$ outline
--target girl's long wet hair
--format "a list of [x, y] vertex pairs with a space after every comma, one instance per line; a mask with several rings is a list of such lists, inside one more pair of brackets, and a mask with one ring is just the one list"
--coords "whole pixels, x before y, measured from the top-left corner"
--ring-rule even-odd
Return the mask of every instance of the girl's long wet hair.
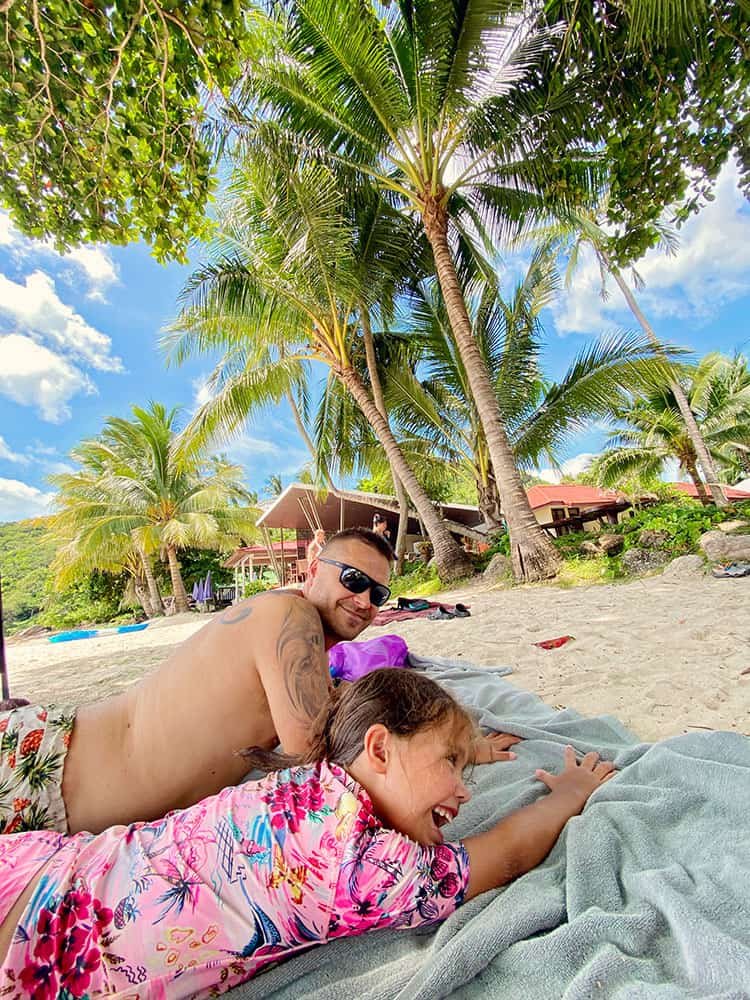
[[446, 723], [453, 723], [457, 737], [473, 739], [477, 733], [476, 725], [470, 713], [443, 688], [422, 673], [408, 669], [383, 668], [373, 671], [352, 684], [343, 684], [332, 691], [330, 699], [313, 724], [309, 749], [304, 755], [291, 755], [250, 747], [240, 752], [252, 769], [267, 772], [291, 766], [325, 760], [345, 767], [353, 762], [363, 749], [365, 736], [370, 726], [380, 723], [395, 735], [405, 738]]

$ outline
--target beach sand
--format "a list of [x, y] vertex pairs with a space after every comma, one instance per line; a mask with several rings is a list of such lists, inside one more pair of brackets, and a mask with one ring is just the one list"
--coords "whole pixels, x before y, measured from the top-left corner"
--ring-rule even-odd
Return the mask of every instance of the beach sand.
[[[657, 576], [632, 582], [568, 589], [552, 586], [491, 589], [479, 584], [434, 598], [450, 604], [458, 600], [471, 605], [471, 618], [440, 621], [417, 619], [368, 630], [362, 638], [394, 632], [404, 637], [416, 654], [458, 657], [486, 666], [509, 665], [514, 669], [509, 681], [535, 693], [551, 705], [570, 707], [586, 715], [614, 714], [643, 740], [652, 741], [695, 729], [728, 729], [750, 735], [750, 672], [743, 674], [750, 666], [750, 579], [718, 580], [708, 577], [679, 581]], [[207, 615], [191, 614], [153, 621], [143, 632], [54, 644], [43, 638], [9, 643], [6, 650], [12, 694], [43, 703], [82, 704], [123, 690], [153, 669], [207, 621]], [[557, 649], [542, 650], [532, 643], [570, 633], [576, 639]]]

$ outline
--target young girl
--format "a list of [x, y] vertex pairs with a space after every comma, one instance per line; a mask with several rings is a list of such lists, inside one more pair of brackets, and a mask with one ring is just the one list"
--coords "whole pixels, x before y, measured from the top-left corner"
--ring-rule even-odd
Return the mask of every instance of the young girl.
[[285, 765], [262, 779], [231, 788], [156, 822], [114, 827], [101, 833], [67, 836], [44, 830], [0, 837], [0, 997], [86, 998], [115, 993], [131, 1000], [216, 995], [244, 982], [272, 963], [329, 940], [384, 927], [410, 928], [444, 919], [469, 897], [505, 883], [537, 865], [550, 850], [568, 818], [580, 812], [591, 793], [613, 774], [613, 766], [588, 753], [579, 764], [569, 747], [561, 775], [536, 771], [551, 793], [507, 817], [489, 831], [456, 843], [444, 842], [442, 830], [470, 797], [461, 774], [471, 757], [476, 734], [471, 716], [442, 688], [418, 672], [383, 669], [339, 689], [315, 726], [313, 749], [303, 762], [257, 750], [246, 752], [251, 766]]

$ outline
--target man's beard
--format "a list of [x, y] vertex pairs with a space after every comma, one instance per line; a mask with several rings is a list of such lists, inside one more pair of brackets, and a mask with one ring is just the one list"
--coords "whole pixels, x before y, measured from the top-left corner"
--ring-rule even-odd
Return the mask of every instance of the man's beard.
[[[351, 608], [344, 602], [339, 602], [330, 614], [326, 610], [320, 614], [324, 630], [330, 637], [334, 637], [338, 641], [345, 641], [353, 639], [361, 633], [370, 623], [370, 617], [364, 618]], [[342, 626], [340, 621], [336, 621], [335, 610], [340, 609], [347, 615], [346, 632], [341, 631]]]

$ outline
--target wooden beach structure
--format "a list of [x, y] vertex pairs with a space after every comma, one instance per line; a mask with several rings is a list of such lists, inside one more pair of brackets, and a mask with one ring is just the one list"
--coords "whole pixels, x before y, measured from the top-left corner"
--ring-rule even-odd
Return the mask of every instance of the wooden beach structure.
[[[267, 505], [256, 523], [263, 534], [263, 545], [242, 547], [234, 551], [224, 565], [235, 570], [235, 594], [241, 594], [246, 580], [259, 578], [265, 568], [272, 568], [281, 585], [303, 582], [307, 571], [306, 550], [316, 530], [323, 529], [328, 536], [349, 527], [372, 527], [374, 514], [379, 514], [385, 518], [391, 539], [395, 541], [399, 525], [399, 506], [396, 497], [360, 491], [339, 489], [322, 490], [310, 484], [292, 483], [276, 498]], [[459, 537], [470, 538], [479, 543], [487, 540], [478, 506], [435, 503], [450, 531]], [[410, 508], [408, 515], [407, 534], [407, 551], [412, 551], [415, 544], [427, 537], [416, 511]], [[271, 540], [270, 529], [281, 529], [291, 536], [283, 542]]]

